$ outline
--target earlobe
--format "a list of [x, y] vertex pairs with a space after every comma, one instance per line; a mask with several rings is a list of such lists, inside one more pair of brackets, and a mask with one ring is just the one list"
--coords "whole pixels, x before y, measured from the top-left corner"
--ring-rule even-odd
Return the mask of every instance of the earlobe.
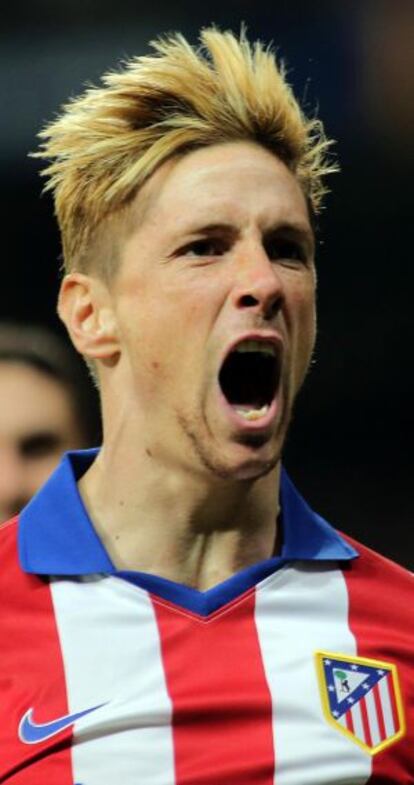
[[74, 346], [80, 353], [91, 359], [115, 360], [119, 352], [119, 345], [116, 319], [110, 303], [107, 287], [100, 279], [77, 272], [66, 275], [62, 282], [58, 300], [58, 314], [65, 325]]

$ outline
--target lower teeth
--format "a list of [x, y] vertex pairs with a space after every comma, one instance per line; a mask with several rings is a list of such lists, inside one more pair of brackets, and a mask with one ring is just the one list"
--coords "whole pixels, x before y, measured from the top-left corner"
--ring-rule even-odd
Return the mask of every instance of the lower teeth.
[[256, 420], [262, 418], [266, 414], [270, 407], [266, 404], [260, 409], [253, 409], [249, 410], [236, 408], [237, 413], [241, 415], [245, 419], [249, 421]]

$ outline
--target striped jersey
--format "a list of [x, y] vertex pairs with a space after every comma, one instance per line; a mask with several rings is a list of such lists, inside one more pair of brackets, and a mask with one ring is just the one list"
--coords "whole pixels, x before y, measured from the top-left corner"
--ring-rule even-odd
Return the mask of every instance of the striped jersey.
[[308, 507], [284, 473], [281, 485], [281, 524], [284, 538], [281, 554], [239, 572], [205, 593], [150, 574], [115, 570], [89, 519], [75, 484], [96, 455], [93, 451], [68, 454], [51, 478], [20, 515], [0, 528], [0, 782], [12, 785], [296, 785], [414, 785], [414, 579], [409, 572], [338, 533]]

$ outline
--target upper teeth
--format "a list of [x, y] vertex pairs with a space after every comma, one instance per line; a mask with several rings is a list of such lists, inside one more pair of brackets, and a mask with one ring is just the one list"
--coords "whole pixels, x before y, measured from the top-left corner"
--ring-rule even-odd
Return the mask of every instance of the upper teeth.
[[247, 339], [238, 344], [235, 349], [236, 352], [246, 353], [249, 352], [261, 352], [268, 355], [275, 356], [275, 347], [270, 343], [255, 340], [251, 340]]

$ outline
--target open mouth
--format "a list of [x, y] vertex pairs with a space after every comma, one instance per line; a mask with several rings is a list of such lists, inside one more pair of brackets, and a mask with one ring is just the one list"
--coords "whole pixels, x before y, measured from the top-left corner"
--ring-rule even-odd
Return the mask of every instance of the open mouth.
[[280, 357], [277, 347], [269, 340], [242, 340], [227, 356], [224, 361], [219, 374], [219, 382], [221, 390], [227, 401], [239, 415], [248, 421], [258, 420], [266, 416], [276, 396], [280, 379]]

